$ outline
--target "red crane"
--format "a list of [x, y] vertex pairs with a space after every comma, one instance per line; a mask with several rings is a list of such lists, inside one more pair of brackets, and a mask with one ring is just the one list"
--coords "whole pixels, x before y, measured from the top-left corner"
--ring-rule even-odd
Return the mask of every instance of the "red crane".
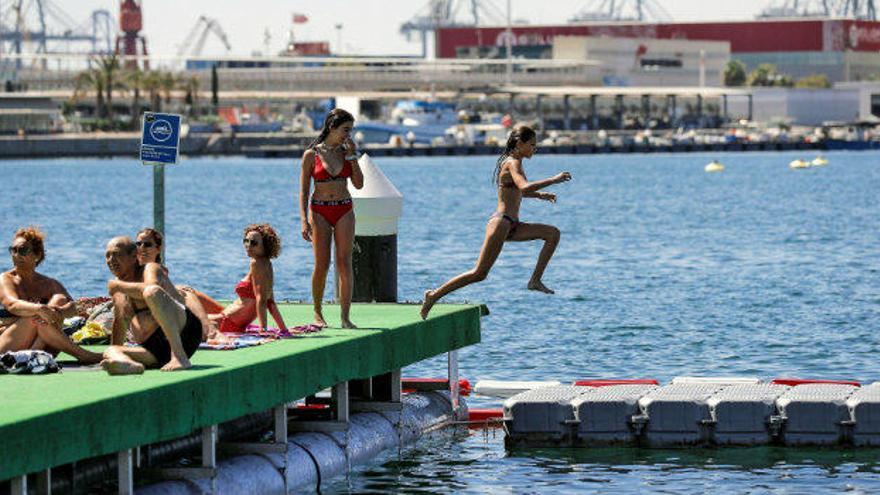
[[[115, 54], [121, 54], [126, 57], [124, 65], [127, 68], [136, 68], [138, 64], [137, 60], [138, 54], [138, 40], [142, 49], [140, 55], [146, 57], [147, 53], [146, 39], [140, 35], [143, 25], [143, 21], [140, 1], [132, 0], [121, 0], [119, 20], [120, 26], [120, 30], [123, 34], [117, 36]], [[149, 63], [145, 58], [144, 63], [144, 68], [149, 70]], [[120, 51], [120, 44], [122, 44], [122, 48]]]

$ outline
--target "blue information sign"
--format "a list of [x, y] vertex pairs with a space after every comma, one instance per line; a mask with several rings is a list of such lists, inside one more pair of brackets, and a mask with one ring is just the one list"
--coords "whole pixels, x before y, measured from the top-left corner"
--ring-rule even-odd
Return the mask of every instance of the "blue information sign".
[[152, 164], [173, 164], [177, 162], [179, 150], [181, 115], [145, 112], [142, 121], [142, 137], [140, 149], [140, 158], [142, 162]]

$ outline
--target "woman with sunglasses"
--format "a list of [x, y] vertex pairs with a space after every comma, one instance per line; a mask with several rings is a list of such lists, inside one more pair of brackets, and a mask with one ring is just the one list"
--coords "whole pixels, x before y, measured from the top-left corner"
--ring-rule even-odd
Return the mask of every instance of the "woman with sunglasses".
[[[243, 243], [246, 254], [251, 259], [248, 273], [235, 287], [237, 299], [225, 308], [219, 303], [208, 296], [196, 291], [199, 299], [208, 312], [213, 323], [217, 325], [222, 333], [243, 333], [247, 326], [257, 319], [262, 332], [267, 331], [268, 313], [273, 317], [281, 333], [286, 334], [288, 329], [275, 302], [273, 293], [274, 275], [271, 259], [276, 258], [281, 252], [281, 241], [276, 231], [269, 224], [251, 224], [244, 229]], [[221, 309], [217, 313], [214, 309]]]
[[[227, 340], [218, 330], [216, 326], [209, 317], [209, 313], [218, 313], [223, 311], [222, 306], [192, 287], [180, 285], [176, 287], [183, 297], [186, 307], [201, 321], [203, 328], [203, 340], [225, 341]], [[151, 262], [159, 264], [161, 270], [168, 276], [168, 269], [162, 262], [162, 249], [164, 238], [162, 233], [152, 228], [145, 228], [137, 233], [135, 244], [138, 263], [142, 268]], [[149, 310], [143, 310], [138, 318], [133, 318], [131, 324], [134, 332], [139, 325], [147, 323], [140, 318], [153, 318]]]
[[557, 195], [539, 191], [543, 188], [571, 180], [570, 172], [562, 172], [550, 178], [529, 182], [524, 172], [523, 161], [532, 157], [536, 151], [536, 133], [528, 126], [518, 126], [510, 134], [504, 151], [497, 161], [493, 179], [497, 187], [498, 206], [487, 222], [485, 238], [478, 259], [474, 268], [451, 279], [435, 290], [426, 290], [420, 314], [424, 320], [435, 303], [446, 294], [471, 284], [484, 280], [497, 259], [506, 241], [518, 241], [543, 240], [544, 244], [531, 277], [527, 285], [527, 289], [551, 294], [555, 292], [543, 284], [542, 277], [560, 239], [560, 230], [552, 225], [522, 222], [518, 219], [522, 198], [532, 198], [555, 203]]
[[350, 308], [353, 286], [352, 254], [355, 230], [355, 221], [352, 200], [347, 187], [348, 178], [357, 190], [363, 187], [363, 176], [356, 157], [356, 147], [350, 136], [354, 121], [353, 115], [346, 111], [338, 108], [331, 111], [326, 117], [320, 134], [304, 153], [302, 158], [300, 188], [300, 209], [303, 239], [312, 243], [315, 259], [315, 265], [312, 277], [312, 290], [315, 324], [321, 327], [327, 326], [322, 310], [322, 304], [331, 255], [331, 245], [335, 244], [335, 266], [339, 281], [339, 293], [342, 328], [357, 328], [350, 320]]
[[12, 258], [13, 269], [0, 274], [0, 353], [30, 349], [40, 349], [55, 354], [62, 351], [85, 363], [101, 362], [102, 356], [79, 347], [61, 330], [64, 318], [76, 315], [75, 303], [60, 282], [36, 272], [36, 268], [45, 259], [44, 234], [35, 227], [18, 228], [8, 249]]

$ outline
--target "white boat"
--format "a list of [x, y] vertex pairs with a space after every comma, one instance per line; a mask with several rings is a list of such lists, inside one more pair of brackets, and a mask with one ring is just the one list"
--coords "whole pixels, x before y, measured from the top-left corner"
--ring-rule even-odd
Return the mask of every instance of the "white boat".
[[725, 167], [720, 163], [714, 160], [708, 164], [704, 167], [705, 172], [720, 172], [724, 171]]
[[828, 159], [822, 156], [823, 155], [819, 155], [811, 161], [811, 166], [817, 167], [820, 166], [826, 166], [828, 163]]
[[445, 139], [447, 143], [458, 145], [499, 145], [503, 146], [506, 142], [510, 129], [507, 128], [500, 124], [459, 124], [447, 128], [445, 132]]
[[789, 167], [792, 169], [805, 169], [811, 167], [810, 162], [801, 159], [797, 159], [795, 160], [794, 160], [789, 163]]

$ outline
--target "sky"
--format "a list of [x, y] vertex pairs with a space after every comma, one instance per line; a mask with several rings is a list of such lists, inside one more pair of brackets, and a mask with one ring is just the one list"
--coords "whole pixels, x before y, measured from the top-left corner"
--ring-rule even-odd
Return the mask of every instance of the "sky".
[[[144, 30], [150, 52], [157, 55], [174, 56], [201, 14], [216, 19], [228, 37], [233, 50], [227, 52], [220, 41], [210, 36], [204, 47], [203, 56], [235, 55], [240, 56], [265, 51], [265, 32], [270, 33], [269, 48], [275, 54], [286, 46], [293, 12], [309, 16], [309, 23], [296, 25], [294, 36], [298, 41], [328, 41], [336, 53], [340, 36], [343, 54], [368, 55], [386, 55], [419, 54], [422, 49], [415, 36], [410, 43], [398, 32], [400, 24], [425, 11], [427, 0], [251, 0], [143, 0]], [[655, 0], [677, 21], [749, 19], [773, 1], [767, 0]], [[587, 5], [600, 3], [581, 0], [510, 0], [513, 20], [526, 20], [530, 24], [562, 23]], [[50, 0], [78, 23], [86, 23], [93, 9], [106, 9], [118, 16], [118, 0]], [[506, 0], [487, 0], [498, 7], [505, 8]], [[496, 10], [495, 17], [501, 20], [505, 19], [505, 12]], [[462, 18], [467, 10], [461, 8]], [[335, 26], [340, 24], [341, 28], [338, 32]], [[470, 2], [457, 0], [466, 5]]]

